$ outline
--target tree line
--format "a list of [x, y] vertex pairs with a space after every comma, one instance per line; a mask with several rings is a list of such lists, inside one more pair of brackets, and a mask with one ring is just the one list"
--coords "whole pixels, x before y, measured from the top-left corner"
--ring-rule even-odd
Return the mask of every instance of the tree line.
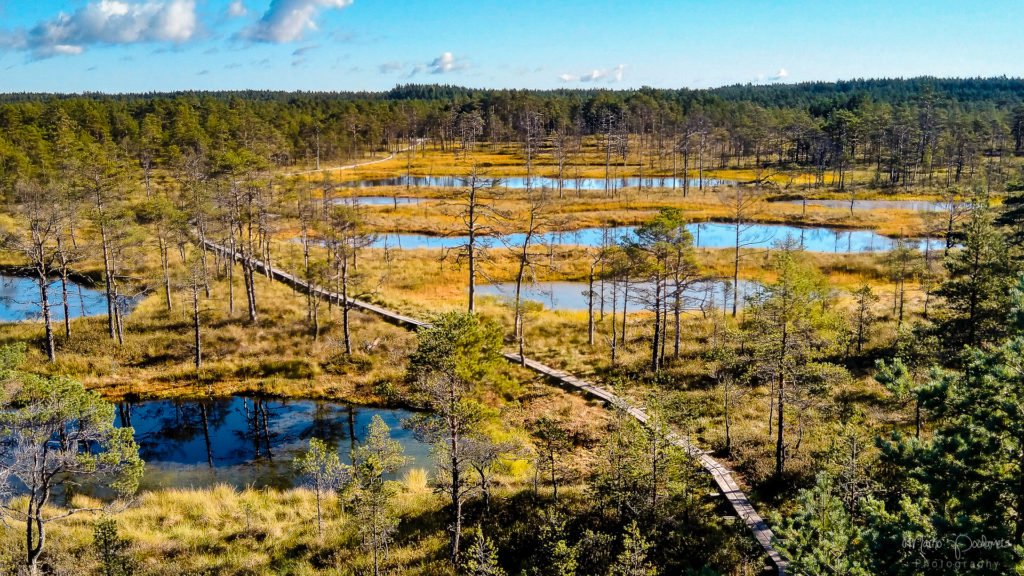
[[0, 187], [9, 194], [16, 182], [47, 172], [58, 159], [51, 147], [61, 127], [69, 121], [95, 142], [112, 147], [149, 177], [154, 168], [176, 167], [189, 153], [209, 155], [256, 145], [268, 148], [268, 159], [275, 165], [320, 166], [322, 162], [358, 158], [375, 151], [395, 151], [414, 141], [425, 141], [440, 149], [458, 151], [480, 139], [492, 145], [539, 146], [550, 165], [579, 164], [586, 145], [604, 151], [607, 164], [621, 157], [635, 170], [674, 175], [704, 168], [743, 167], [782, 170], [796, 168], [813, 173], [818, 186], [832, 180], [842, 190], [854, 166], [869, 170], [876, 185], [890, 187], [935, 186], [980, 182], [998, 189], [1015, 170], [1005, 160], [1024, 151], [1024, 109], [1016, 79], [949, 80], [922, 78], [822, 84], [739, 86], [703, 91], [678, 90], [574, 91], [473, 90], [438, 86], [402, 86], [385, 93], [291, 93], [231, 92], [104, 96], [8, 95], [0, 105]]

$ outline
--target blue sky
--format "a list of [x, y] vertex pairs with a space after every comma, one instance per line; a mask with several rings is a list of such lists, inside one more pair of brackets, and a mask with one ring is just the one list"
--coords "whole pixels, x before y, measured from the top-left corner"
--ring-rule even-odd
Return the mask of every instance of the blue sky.
[[1024, 19], [1024, 1], [990, 0], [975, 3], [958, 0], [904, 1], [716, 0], [506, 0], [0, 0], [0, 91], [125, 92], [201, 89], [382, 90], [401, 83], [447, 83], [479, 87], [540, 88], [569, 87], [705, 87], [748, 82], [791, 82], [889, 76], [1024, 76], [1024, 37], [1017, 28]]

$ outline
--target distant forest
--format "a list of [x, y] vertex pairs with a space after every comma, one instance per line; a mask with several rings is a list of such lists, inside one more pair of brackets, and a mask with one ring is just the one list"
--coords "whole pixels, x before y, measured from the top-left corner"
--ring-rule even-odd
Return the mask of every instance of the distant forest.
[[46, 173], [60, 126], [84, 134], [92, 143], [108, 144], [114, 153], [138, 159], [146, 167], [176, 167], [184, 154], [197, 154], [209, 159], [244, 149], [272, 167], [359, 157], [373, 151], [394, 150], [415, 138], [445, 150], [481, 141], [496, 144], [522, 144], [526, 137], [546, 146], [575, 139], [580, 149], [583, 137], [604, 136], [602, 142], [619, 157], [641, 158], [664, 170], [668, 157], [685, 156], [689, 164], [814, 169], [823, 183], [829, 172], [843, 189], [845, 172], [855, 167], [874, 169], [878, 186], [907, 187], [917, 184], [952, 186], [967, 182], [1001, 186], [1016, 175], [1000, 172], [1004, 166], [981, 168], [981, 159], [1024, 154], [1024, 78], [944, 79], [923, 77], [792, 84], [738, 85], [702, 90], [483, 90], [441, 85], [403, 85], [386, 92], [293, 92], [255, 91], [114, 95], [9, 94], [0, 96], [0, 186], [8, 188], [19, 175]]

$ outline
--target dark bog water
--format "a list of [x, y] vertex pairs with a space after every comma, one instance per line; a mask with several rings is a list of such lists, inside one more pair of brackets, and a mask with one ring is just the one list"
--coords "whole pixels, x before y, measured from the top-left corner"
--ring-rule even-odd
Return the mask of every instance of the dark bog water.
[[327, 401], [265, 399], [241, 396], [199, 400], [160, 400], [119, 404], [115, 425], [131, 424], [146, 467], [142, 488], [201, 487], [224, 483], [240, 487], [246, 486], [288, 488], [298, 483], [291, 460], [308, 448], [309, 438], [316, 437], [337, 448], [343, 462], [349, 462], [349, 453], [354, 444], [364, 439], [368, 425], [374, 415], [379, 415], [391, 429], [391, 436], [404, 446], [407, 461], [397, 476], [409, 469], [430, 467], [429, 446], [416, 440], [400, 423], [413, 414], [405, 410], [360, 407]]
[[[650, 177], [641, 179], [637, 177], [607, 179], [601, 178], [564, 178], [562, 182], [562, 191], [576, 191], [615, 190], [625, 188], [638, 188], [642, 184], [644, 188], [654, 188], [683, 189], [685, 179], [692, 190], [700, 187], [700, 180], [692, 178]], [[339, 185], [348, 188], [371, 188], [383, 186], [429, 187], [458, 187], [467, 185], [467, 181], [464, 177], [446, 176], [399, 176], [390, 178], [370, 179], [344, 182]], [[507, 177], [493, 180], [495, 187], [514, 189], [527, 189], [527, 177]], [[557, 190], [559, 186], [558, 178], [540, 177], [532, 177], [529, 183], [531, 188]], [[704, 187], [731, 185], [734, 181], [704, 178], [703, 183]]]
[[[589, 286], [584, 282], [551, 281], [526, 284], [522, 287], [522, 299], [539, 303], [549, 310], [580, 311], [587, 311]], [[721, 309], [727, 306], [731, 309], [732, 295], [731, 290], [724, 281], [710, 281], [698, 283], [687, 288], [684, 294], [686, 310], [701, 310]], [[614, 302], [615, 308], [621, 311], [625, 296], [620, 287], [613, 295], [611, 283], [595, 282], [594, 289], [595, 293], [594, 304], [595, 310], [599, 310], [602, 292], [604, 299], [604, 308], [606, 312], [611, 310]], [[514, 299], [515, 286], [513, 282], [477, 285], [477, 294], [493, 296], [502, 299]], [[746, 297], [755, 293], [762, 286], [754, 281], [739, 280], [739, 305], [742, 306]], [[633, 285], [630, 288], [634, 295], [646, 287]], [[639, 309], [639, 305], [629, 302], [629, 309]]]
[[[37, 281], [31, 278], [3, 275], [0, 278], [0, 321], [9, 322], [42, 320], [41, 300]], [[86, 287], [70, 282], [68, 286], [69, 298], [69, 315], [73, 318], [105, 314], [107, 310], [107, 300], [103, 291]], [[48, 284], [47, 293], [51, 308], [51, 314], [54, 321], [63, 320], [64, 313], [61, 301], [61, 286], [59, 280]], [[127, 310], [134, 306], [134, 302], [127, 298], [120, 303]]]
[[[743, 248], [769, 248], [788, 237], [805, 250], [814, 252], [855, 253], [888, 251], [894, 246], [895, 240], [870, 230], [856, 229], [835, 229], [819, 227], [806, 227], [778, 224], [750, 224], [741, 226], [739, 239]], [[373, 246], [403, 249], [431, 249], [454, 248], [465, 245], [469, 238], [463, 236], [434, 236], [419, 234], [390, 233], [379, 235]], [[619, 227], [610, 229], [598, 228], [588, 228], [572, 231], [545, 233], [538, 238], [537, 243], [588, 246], [601, 246], [608, 236], [618, 238], [633, 231], [634, 227]], [[736, 226], [731, 223], [688, 223], [687, 228], [693, 236], [696, 246], [710, 248], [729, 248], [736, 244]], [[502, 239], [492, 238], [482, 241], [494, 247], [500, 247], [505, 243], [512, 246], [521, 245], [525, 235], [520, 233], [506, 235]], [[925, 241], [930, 241], [934, 247], [941, 243], [934, 239], [911, 239], [907, 243], [912, 246], [923, 247]]]

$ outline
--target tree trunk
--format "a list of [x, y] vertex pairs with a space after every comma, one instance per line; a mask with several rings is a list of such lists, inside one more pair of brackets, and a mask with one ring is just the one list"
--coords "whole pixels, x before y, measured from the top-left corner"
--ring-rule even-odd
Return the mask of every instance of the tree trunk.
[[105, 223], [101, 223], [100, 227], [103, 261], [104, 267], [105, 291], [107, 300], [108, 318], [108, 328], [109, 336], [112, 340], [116, 338], [115, 327], [115, 302], [113, 290], [112, 265], [112, 258], [110, 252], [109, 241]]
[[60, 262], [61, 296], [64, 315], [65, 340], [69, 340], [71, 335], [70, 322], [70, 308], [68, 294], [68, 283], [69, 275], [68, 264], [61, 235], [57, 234], [57, 250]]
[[170, 273], [169, 275], [168, 249], [167, 244], [162, 234], [158, 238], [163, 275], [165, 296], [167, 310], [170, 312], [173, 306], [172, 301]]
[[556, 454], [553, 445], [550, 445], [549, 450], [549, 462], [551, 474], [551, 480], [553, 491], [552, 498], [553, 496], [553, 501], [557, 503], [558, 499], [558, 486], [556, 470]]
[[343, 256], [342, 261], [342, 306], [343, 336], [346, 355], [350, 356], [352, 353], [349, 314], [350, 314], [350, 307], [348, 295], [348, 267], [347, 256]]
[[450, 557], [453, 567], [459, 566], [460, 544], [462, 513], [462, 498], [460, 493], [461, 483], [461, 472], [459, 464], [459, 447], [458, 434], [453, 431], [450, 441], [450, 449], [451, 479], [450, 494], [453, 506], [453, 518]]
[[61, 298], [64, 316], [64, 320], [65, 340], [70, 340], [71, 333], [70, 324], [70, 309], [67, 285], [68, 283], [67, 270], [62, 268], [61, 275]]
[[[43, 549], [46, 539], [45, 526], [42, 520], [42, 509], [45, 504], [45, 495], [42, 501], [34, 502], [35, 497], [30, 497], [29, 509], [26, 521], [27, 565], [30, 575], [35, 576], [39, 574], [38, 565], [38, 559]], [[35, 535], [33, 535], [33, 527], [35, 527]]]
[[660, 278], [655, 278], [655, 289], [654, 310], [655, 314], [654, 323], [654, 329], [652, 339], [651, 365], [650, 367], [652, 371], [657, 372], [659, 369], [659, 348], [661, 332], [661, 317], [662, 311], [661, 296], [662, 283]]
[[725, 432], [725, 451], [726, 455], [731, 455], [731, 425], [730, 402], [730, 394], [728, 376], [723, 383], [724, 390], [723, 395], [723, 405]]
[[594, 318], [594, 301], [595, 295], [594, 291], [595, 271], [595, 266], [591, 264], [589, 277], [588, 278], [588, 345], [593, 346], [594, 344], [595, 327]]
[[625, 348], [626, 342], [627, 309], [628, 305], [629, 283], [628, 278], [624, 281], [623, 294], [622, 321], [620, 341], [621, 345]]
[[741, 226], [740, 221], [738, 218], [735, 227], [734, 265], [733, 282], [733, 291], [732, 314], [733, 318], [737, 316], [738, 306], [738, 281], [740, 257], [740, 248]]
[[674, 329], [673, 358], [678, 359], [680, 355], [681, 335], [681, 318], [683, 291], [680, 285], [680, 279], [677, 272], [675, 279], [673, 308], [674, 320]]
[[40, 295], [40, 301], [44, 323], [45, 335], [45, 345], [48, 361], [52, 363], [55, 361], [55, 347], [54, 336], [52, 326], [50, 305], [47, 290], [49, 277], [42, 271], [40, 271], [38, 281], [37, 279]]
[[777, 408], [776, 445], [776, 468], [775, 472], [776, 478], [781, 480], [784, 471], [785, 461], [784, 431], [785, 419], [785, 369], [786, 349], [788, 337], [787, 326], [783, 324], [781, 340], [781, 349], [779, 363], [778, 390]]
[[199, 286], [197, 281], [193, 280], [192, 289], [192, 306], [194, 346], [194, 365], [197, 371], [201, 368], [202, 359], [201, 344], [200, 319], [199, 296]]
[[612, 303], [611, 326], [611, 348], [610, 355], [611, 364], [614, 366], [616, 362], [617, 352], [617, 335], [618, 333], [616, 324], [617, 316], [617, 283], [614, 279], [612, 282]]
[[[323, 533], [322, 518], [322, 514], [321, 497], [322, 489], [318, 484], [315, 491], [316, 495], [316, 509], [317, 519], [318, 533], [318, 537], [322, 538]], [[375, 561], [376, 559], [376, 553], [375, 555]]]
[[468, 289], [469, 293], [468, 300], [468, 311], [472, 313], [475, 309], [475, 293], [476, 265], [475, 259], [476, 255], [476, 235], [475, 208], [476, 210], [475, 189], [476, 184], [475, 177], [471, 183], [471, 193], [469, 205], [469, 219], [468, 260]]
[[[230, 253], [227, 259], [228, 275], [227, 273], [228, 283], [228, 294], [229, 316], [234, 316], [234, 272], [236, 260], [236, 251], [237, 247], [235, 241], [233, 232], [232, 232], [230, 243]], [[205, 253], [205, 250], [200, 251]]]

